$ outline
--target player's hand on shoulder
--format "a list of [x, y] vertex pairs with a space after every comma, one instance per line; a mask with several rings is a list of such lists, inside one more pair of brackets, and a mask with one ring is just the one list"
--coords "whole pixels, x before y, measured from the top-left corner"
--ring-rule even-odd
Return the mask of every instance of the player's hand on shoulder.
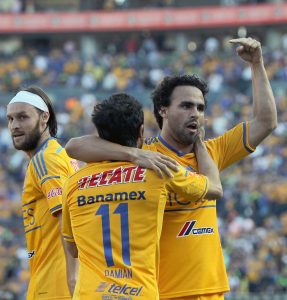
[[246, 38], [241, 38], [233, 39], [229, 40], [230, 43], [235, 44], [239, 44], [239, 47], [236, 49], [237, 53], [243, 60], [252, 64], [255, 64], [262, 63], [263, 60], [262, 55], [262, 51], [260, 42], [250, 37]]
[[170, 177], [173, 177], [171, 170], [176, 171], [178, 171], [178, 165], [177, 161], [170, 157], [162, 154], [158, 152], [150, 151], [148, 150], [136, 149], [136, 155], [134, 156], [133, 163], [145, 168], [153, 170], [157, 173], [160, 178], [164, 177], [163, 173]]

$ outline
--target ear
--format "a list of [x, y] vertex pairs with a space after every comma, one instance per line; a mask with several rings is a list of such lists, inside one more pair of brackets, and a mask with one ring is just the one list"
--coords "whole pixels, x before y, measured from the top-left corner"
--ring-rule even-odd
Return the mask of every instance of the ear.
[[138, 137], [137, 144], [137, 148], [142, 148], [143, 143], [144, 139], [144, 124], [142, 124], [139, 128]]
[[41, 122], [46, 125], [48, 122], [50, 115], [48, 112], [43, 112], [41, 115]]
[[167, 118], [168, 114], [168, 107], [166, 107], [162, 106], [159, 111], [160, 116], [164, 119]]

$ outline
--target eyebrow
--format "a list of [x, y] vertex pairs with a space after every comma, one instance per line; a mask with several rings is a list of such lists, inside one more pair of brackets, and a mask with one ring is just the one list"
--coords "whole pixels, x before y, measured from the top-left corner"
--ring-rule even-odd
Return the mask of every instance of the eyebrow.
[[[21, 111], [16, 113], [13, 115], [17, 116], [25, 114], [27, 115], [27, 112], [25, 111]], [[7, 114], [6, 117], [11, 117], [11, 114]]]
[[191, 100], [182, 100], [184, 101], [180, 102], [180, 105], [185, 104], [190, 104], [198, 106], [202, 106], [205, 107], [205, 103], [197, 103]]

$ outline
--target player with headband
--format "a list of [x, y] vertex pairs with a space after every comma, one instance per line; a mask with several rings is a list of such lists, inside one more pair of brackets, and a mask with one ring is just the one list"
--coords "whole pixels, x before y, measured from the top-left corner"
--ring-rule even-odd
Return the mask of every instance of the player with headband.
[[30, 265], [30, 280], [27, 295], [27, 300], [41, 299], [45, 300], [52, 299], [71, 299], [75, 282], [75, 259], [68, 255], [66, 260], [60, 232], [61, 228], [62, 194], [62, 188], [65, 180], [72, 175], [77, 167], [76, 162], [69, 157], [56, 139], [57, 129], [57, 122], [55, 112], [49, 97], [38, 87], [30, 87], [17, 93], [7, 106], [7, 115], [8, 125], [14, 146], [18, 150], [24, 151], [29, 158], [24, 184], [22, 198], [22, 207], [25, 235], [27, 243], [28, 258]]

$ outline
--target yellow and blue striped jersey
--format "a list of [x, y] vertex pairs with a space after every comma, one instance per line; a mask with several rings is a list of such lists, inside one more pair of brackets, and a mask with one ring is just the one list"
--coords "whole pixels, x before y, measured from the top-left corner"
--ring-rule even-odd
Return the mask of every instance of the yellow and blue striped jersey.
[[30, 161], [27, 169], [22, 197], [22, 206], [24, 226], [31, 276], [27, 296], [27, 300], [38, 299], [71, 299], [66, 280], [66, 269], [65, 258], [60, 233], [59, 221], [55, 213], [62, 209], [62, 189], [64, 182], [70, 175], [74, 173], [76, 166], [76, 162], [69, 157], [64, 150], [55, 139], [49, 138], [37, 150], [35, 154]]
[[[168, 298], [182, 297], [192, 295], [197, 295], [227, 292], [229, 288], [218, 229], [216, 213], [216, 200], [211, 201], [204, 199], [194, 202], [189, 202], [174, 191], [168, 195], [168, 199], [164, 218], [162, 234], [160, 244], [160, 259], [159, 286], [161, 299]], [[251, 153], [255, 150], [249, 145], [248, 138], [248, 123], [241, 123], [217, 138], [208, 140], [205, 143], [209, 153], [221, 171]], [[160, 136], [155, 138], [150, 138], [146, 140], [145, 149], [160, 152], [173, 158], [186, 168], [194, 171], [198, 170], [197, 162], [194, 153], [184, 155], [170, 146]]]
[[204, 196], [208, 188], [208, 181], [206, 177], [192, 173], [181, 167], [179, 171], [174, 173], [174, 178], [160, 179], [154, 172], [129, 163], [121, 162], [103, 162], [86, 165], [66, 181], [63, 193], [63, 236], [67, 242], [75, 242], [78, 249], [79, 267], [79, 274], [73, 299], [95, 300], [100, 299], [125, 299], [154, 300], [159, 299], [157, 280], [158, 276], [158, 248], [164, 210], [166, 203], [167, 191], [175, 191], [187, 201], [200, 201]]

